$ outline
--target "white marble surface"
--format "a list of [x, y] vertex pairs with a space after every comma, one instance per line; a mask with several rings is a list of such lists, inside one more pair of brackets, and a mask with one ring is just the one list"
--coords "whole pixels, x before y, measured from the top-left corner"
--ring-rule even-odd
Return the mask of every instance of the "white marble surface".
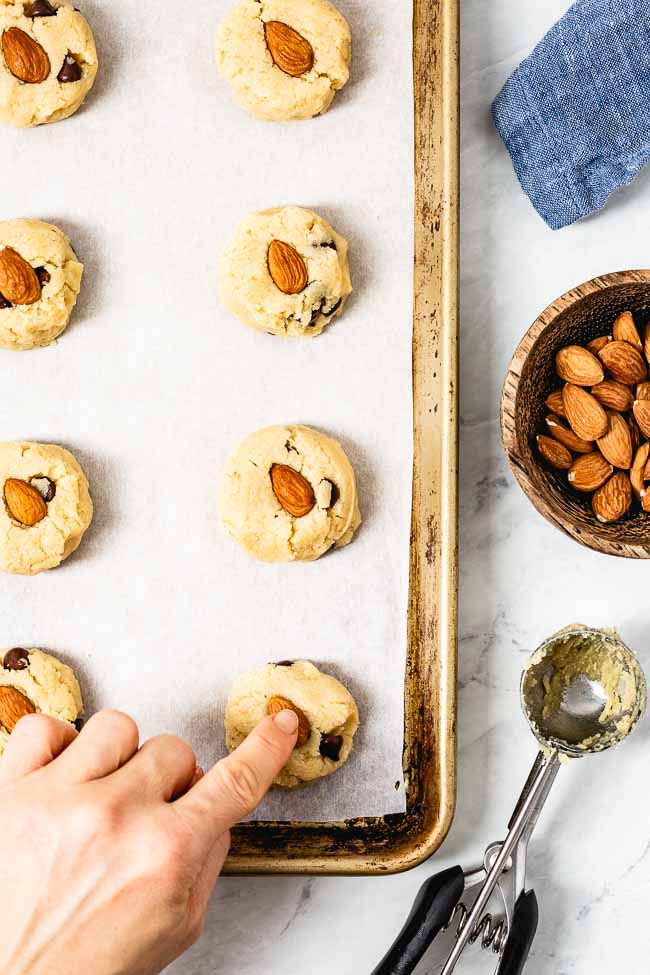
[[[582, 548], [542, 521], [515, 484], [503, 458], [497, 421], [500, 386], [510, 356], [521, 334], [548, 302], [571, 287], [599, 273], [649, 265], [650, 171], [612, 199], [604, 212], [556, 234], [547, 229], [520, 190], [505, 151], [490, 122], [489, 102], [509, 73], [568, 6], [566, 0], [522, 4], [516, 0], [463, 0], [462, 165], [462, 413], [459, 774], [457, 813], [449, 837], [433, 861], [403, 876], [377, 879], [223, 879], [213, 899], [207, 933], [201, 943], [172, 969], [175, 975], [282, 975], [296, 970], [314, 975], [366, 975], [377, 963], [427, 873], [458, 862], [473, 863], [488, 842], [500, 838], [534, 755], [534, 744], [518, 708], [517, 677], [528, 652], [554, 630], [572, 621], [617, 625], [650, 671], [646, 608], [650, 565], [600, 556]], [[586, 975], [593, 972], [634, 973], [646, 972], [650, 938], [646, 907], [650, 885], [650, 791], [647, 785], [648, 719], [620, 749], [562, 770], [530, 848], [529, 877], [540, 900], [540, 925], [527, 970], [530, 975]], [[492, 972], [490, 959], [474, 949], [459, 971]]]

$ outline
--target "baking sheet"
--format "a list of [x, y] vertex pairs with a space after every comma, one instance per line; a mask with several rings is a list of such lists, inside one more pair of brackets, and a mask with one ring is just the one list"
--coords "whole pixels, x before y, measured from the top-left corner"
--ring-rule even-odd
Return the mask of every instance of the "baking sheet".
[[[101, 61], [99, 79], [86, 107], [70, 121], [30, 131], [2, 130], [1, 217], [37, 216], [62, 226], [87, 269], [72, 325], [55, 346], [35, 353], [0, 353], [2, 438], [59, 442], [73, 450], [88, 473], [97, 514], [80, 550], [60, 568], [33, 578], [2, 576], [0, 586], [1, 645], [36, 645], [55, 651], [78, 669], [89, 710], [111, 705], [133, 713], [144, 737], [169, 730], [188, 738], [206, 767], [223, 753], [223, 704], [234, 675], [268, 660], [305, 656], [345, 680], [359, 702], [362, 722], [352, 759], [338, 774], [306, 790], [271, 794], [257, 818], [326, 821], [404, 811], [401, 765], [412, 456], [411, 336], [413, 242], [411, 4], [339, 2], [352, 27], [354, 45], [352, 79], [326, 116], [306, 123], [273, 124], [256, 121], [236, 107], [212, 63], [212, 37], [229, 2], [198, 2], [181, 19], [175, 6], [84, 1], [82, 8], [94, 27]], [[216, 511], [216, 488], [226, 456], [242, 436], [258, 427], [281, 422], [305, 422], [341, 439], [357, 472], [364, 525], [351, 545], [310, 565], [256, 564], [220, 531]], [[219, 306], [216, 296], [216, 257], [245, 212], [285, 203], [303, 204], [320, 212], [350, 241], [354, 295], [340, 321], [314, 341], [286, 341], [248, 330]]]

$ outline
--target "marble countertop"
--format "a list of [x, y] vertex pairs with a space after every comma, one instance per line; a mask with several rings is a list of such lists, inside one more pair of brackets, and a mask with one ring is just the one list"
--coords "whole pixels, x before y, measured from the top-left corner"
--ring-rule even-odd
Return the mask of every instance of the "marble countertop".
[[[646, 611], [650, 565], [602, 556], [580, 547], [542, 520], [513, 481], [502, 452], [498, 424], [499, 391], [507, 364], [522, 333], [552, 299], [598, 273], [649, 266], [650, 170], [613, 198], [603, 212], [557, 234], [548, 230], [521, 191], [507, 155], [490, 121], [489, 102], [510, 72], [568, 6], [568, 0], [521, 4], [518, 0], [462, 0], [461, 493], [461, 551], [459, 661], [459, 775], [457, 813], [448, 838], [433, 861], [402, 876], [374, 879], [255, 878], [222, 880], [214, 894], [205, 938], [169, 970], [176, 975], [286, 975], [287, 971], [323, 975], [368, 975], [401, 925], [421, 882], [430, 873], [459, 862], [469, 865], [480, 859], [486, 844], [501, 837], [536, 750], [518, 706], [518, 677], [526, 655], [555, 630], [573, 621], [616, 626], [650, 672], [650, 648]], [[642, 972], [650, 945], [646, 906], [650, 884], [650, 794], [645, 776], [650, 723], [647, 719], [620, 749], [562, 768], [530, 847], [528, 878], [540, 901], [540, 924], [527, 969], [528, 975]], [[492, 972], [493, 962], [475, 947], [458, 971]]]

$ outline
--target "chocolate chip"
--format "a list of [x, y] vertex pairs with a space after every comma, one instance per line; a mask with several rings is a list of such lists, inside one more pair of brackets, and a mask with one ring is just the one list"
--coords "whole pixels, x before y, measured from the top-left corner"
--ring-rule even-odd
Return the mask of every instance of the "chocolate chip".
[[340, 492], [336, 484], [328, 479], [326, 479], [331, 486], [331, 492], [329, 506], [330, 508], [334, 506], [340, 497]]
[[312, 312], [308, 327], [312, 327], [316, 322], [321, 313], [325, 317], [329, 317], [335, 313], [342, 303], [342, 299], [339, 299], [329, 310], [323, 310], [328, 300], [324, 297], [320, 302], [320, 303]]
[[319, 748], [320, 754], [324, 757], [336, 762], [339, 760], [340, 751], [343, 744], [343, 736], [330, 734], [321, 735], [321, 740]]
[[331, 308], [323, 312], [324, 316], [328, 317], [332, 315], [337, 311], [341, 304], [342, 300], [343, 299], [339, 299]]
[[328, 248], [332, 249], [336, 251], [337, 250], [336, 243], [333, 241], [326, 241], [328, 242], [324, 242], [319, 245], [322, 248]]
[[12, 307], [12, 303], [0, 292], [0, 310], [10, 308]]
[[56, 493], [56, 483], [54, 482], [46, 476], [39, 475], [31, 478], [29, 482], [41, 495], [44, 501], [48, 503], [53, 499]]
[[40, 17], [45, 17], [56, 16], [57, 10], [46, 0], [33, 0], [29, 9], [29, 16], [33, 18]]
[[13, 648], [6, 653], [4, 658], [3, 665], [6, 670], [25, 670], [29, 665], [29, 656], [27, 650], [20, 648]]
[[318, 306], [313, 310], [308, 325], [310, 327], [314, 326], [324, 307], [326, 300], [324, 297], [320, 302]]
[[288, 660], [281, 660], [283, 661], [278, 661], [274, 664], [275, 666], [286, 667], [290, 667], [293, 665], [294, 661]]
[[62, 83], [66, 83], [79, 81], [82, 75], [81, 68], [72, 54], [68, 53], [65, 58], [62, 66], [57, 76], [57, 80]]
[[74, 725], [77, 731], [80, 732], [84, 726], [84, 720], [82, 717], [78, 717], [74, 722]]
[[35, 269], [36, 274], [40, 284], [42, 286], [46, 284], [50, 281], [51, 277], [48, 271], [44, 267], [40, 267]]

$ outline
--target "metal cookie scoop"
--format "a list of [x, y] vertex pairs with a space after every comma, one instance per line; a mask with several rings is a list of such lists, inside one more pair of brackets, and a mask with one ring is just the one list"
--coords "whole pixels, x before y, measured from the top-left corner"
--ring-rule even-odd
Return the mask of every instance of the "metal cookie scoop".
[[[427, 879], [420, 889], [411, 912], [399, 936], [371, 975], [410, 975], [438, 934], [450, 927], [458, 916], [456, 941], [439, 975], [451, 975], [466, 945], [480, 939], [482, 946], [498, 954], [497, 975], [521, 975], [537, 928], [538, 909], [534, 890], [525, 891], [526, 854], [530, 837], [563, 759], [576, 758], [608, 749], [623, 740], [635, 726], [646, 706], [646, 680], [636, 657], [614, 633], [585, 627], [569, 627], [544, 642], [530, 659], [522, 675], [520, 693], [523, 711], [541, 747], [511, 818], [505, 840], [488, 846], [482, 867], [466, 872], [458, 865]], [[489, 899], [496, 893], [500, 898], [503, 915], [497, 918], [486, 912]], [[481, 886], [470, 910], [460, 901], [464, 891]]]
[[570, 627], [551, 637], [534, 653], [522, 675], [520, 691], [522, 708], [533, 732], [544, 749], [549, 752], [556, 751], [572, 758], [608, 749], [626, 738], [643, 712], [646, 704], [646, 680], [637, 659], [615, 633], [588, 628]]

